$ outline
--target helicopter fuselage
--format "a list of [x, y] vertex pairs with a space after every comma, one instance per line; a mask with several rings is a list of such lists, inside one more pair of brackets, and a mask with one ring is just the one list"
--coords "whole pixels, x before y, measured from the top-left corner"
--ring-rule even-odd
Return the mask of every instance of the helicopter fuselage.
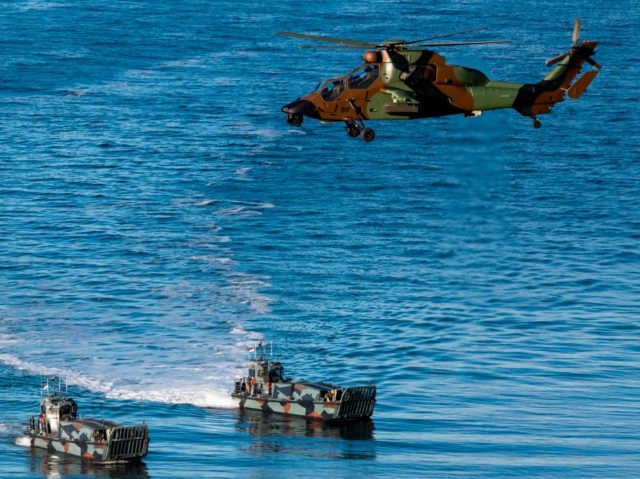
[[589, 72], [572, 86], [571, 82], [580, 71], [583, 64], [594, 52], [597, 42], [584, 41], [577, 46], [540, 82], [531, 84], [499, 81], [492, 81], [483, 73], [476, 69], [448, 64], [440, 54], [429, 50], [390, 49], [366, 52], [363, 57], [366, 62], [347, 75], [327, 80], [317, 89], [282, 108], [290, 125], [301, 126], [304, 116], [327, 122], [345, 121], [350, 136], [357, 136], [364, 128], [364, 120], [403, 120], [461, 114], [468, 116], [477, 116], [488, 110], [514, 108], [523, 115], [533, 118], [535, 128], [540, 127], [536, 115], [550, 112], [554, 104], [563, 100], [565, 93], [574, 98], [579, 97], [596, 74]]

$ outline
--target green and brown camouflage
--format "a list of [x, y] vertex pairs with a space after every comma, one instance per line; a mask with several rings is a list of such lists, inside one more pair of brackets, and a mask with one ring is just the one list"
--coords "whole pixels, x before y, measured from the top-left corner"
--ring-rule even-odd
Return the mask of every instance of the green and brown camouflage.
[[[149, 438], [147, 425], [122, 426], [110, 421], [87, 418], [79, 418], [77, 412], [77, 404], [74, 399], [63, 395], [60, 389], [45, 396], [40, 405], [40, 414], [29, 418], [26, 426], [25, 433], [29, 439], [32, 447], [45, 449], [49, 452], [67, 454], [91, 461], [96, 464], [106, 464], [138, 462], [147, 454]], [[46, 388], [48, 391], [51, 384], [48, 380]]]
[[[281, 32], [285, 36], [338, 43], [340, 47], [359, 48], [374, 46], [379, 49], [366, 52], [363, 57], [364, 63], [346, 75], [327, 80], [319, 86], [317, 90], [282, 107], [290, 125], [301, 126], [304, 116], [328, 122], [345, 121], [349, 136], [362, 136], [365, 141], [371, 141], [374, 137], [373, 131], [365, 127], [364, 120], [404, 120], [460, 114], [470, 117], [479, 116], [485, 111], [508, 108], [513, 108], [521, 114], [533, 119], [535, 128], [541, 127], [537, 115], [550, 113], [555, 104], [564, 100], [565, 95], [573, 99], [579, 98], [600, 70], [600, 66], [591, 58], [599, 42], [578, 40], [580, 24], [577, 19], [574, 29], [573, 44], [569, 51], [548, 61], [547, 65], [558, 64], [543, 80], [536, 83], [520, 83], [490, 80], [484, 73], [472, 68], [447, 64], [444, 57], [434, 51], [414, 48], [415, 41], [389, 40], [380, 45], [318, 36]], [[594, 68], [575, 81], [585, 62]], [[442, 46], [496, 42], [463, 42], [432, 44]]]
[[232, 397], [237, 399], [240, 408], [316, 419], [333, 422], [362, 419], [371, 417], [376, 403], [376, 389], [375, 385], [348, 387], [344, 388], [331, 383], [299, 380], [294, 381], [285, 377], [283, 365], [279, 362], [270, 360], [265, 348], [261, 343], [256, 347], [254, 360], [249, 364], [248, 373], [246, 377], [236, 379]]

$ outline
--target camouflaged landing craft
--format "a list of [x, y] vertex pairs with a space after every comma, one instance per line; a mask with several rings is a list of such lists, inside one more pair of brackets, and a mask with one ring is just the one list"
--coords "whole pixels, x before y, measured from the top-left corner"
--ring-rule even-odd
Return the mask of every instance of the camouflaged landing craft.
[[71, 398], [63, 395], [58, 380], [58, 390], [48, 394], [52, 383], [48, 380], [45, 389], [48, 393], [41, 402], [39, 416], [31, 416], [28, 420], [25, 433], [30, 439], [32, 447], [45, 449], [50, 452], [67, 454], [89, 460], [96, 464], [109, 464], [138, 462], [147, 454], [149, 439], [147, 426], [144, 424], [124, 427], [110, 421], [77, 417], [77, 403]]
[[[448, 43], [423, 43], [429, 41], [483, 29], [473, 29], [412, 41], [388, 40], [380, 44], [329, 37], [285, 32], [279, 34], [291, 37], [338, 44], [324, 48], [337, 48], [374, 49], [365, 53], [363, 57], [365, 63], [345, 76], [326, 80], [313, 92], [283, 107], [289, 125], [301, 126], [304, 116], [329, 122], [344, 121], [348, 135], [352, 137], [361, 136], [364, 141], [372, 141], [375, 135], [372, 129], [365, 127], [364, 120], [403, 120], [461, 114], [470, 117], [480, 116], [486, 110], [511, 108], [533, 119], [534, 129], [542, 126], [536, 115], [550, 113], [553, 106], [564, 99], [565, 93], [569, 98], [577, 99], [584, 93], [602, 67], [591, 58], [599, 42], [585, 40], [580, 42], [580, 20], [575, 21], [573, 33], [573, 43], [568, 51], [547, 61], [547, 66], [558, 64], [542, 81], [535, 83], [516, 83], [490, 80], [486, 75], [476, 69], [446, 64], [444, 57], [433, 51], [416, 47], [439, 47], [510, 42], [502, 41], [479, 41]], [[573, 82], [585, 62], [594, 68]]]
[[271, 361], [264, 346], [260, 343], [255, 349], [255, 359], [250, 363], [247, 377], [236, 379], [232, 397], [238, 399], [240, 408], [258, 410], [268, 413], [277, 413], [336, 422], [369, 418], [373, 413], [376, 400], [376, 389], [374, 385], [343, 388], [333, 384], [321, 382], [294, 381], [284, 376], [284, 368], [279, 362]]

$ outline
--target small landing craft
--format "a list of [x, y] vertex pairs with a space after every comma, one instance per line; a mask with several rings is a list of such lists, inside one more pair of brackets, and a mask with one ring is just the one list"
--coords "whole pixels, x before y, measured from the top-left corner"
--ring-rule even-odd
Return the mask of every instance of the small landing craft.
[[25, 431], [32, 447], [45, 449], [51, 453], [67, 454], [88, 460], [95, 464], [137, 463], [147, 454], [149, 440], [148, 429], [145, 424], [130, 426], [120, 426], [110, 421], [79, 417], [76, 400], [62, 394], [59, 378], [57, 390], [50, 391], [56, 380], [48, 380], [44, 389], [47, 393], [41, 402], [39, 415], [29, 417]]
[[254, 350], [256, 354], [249, 365], [247, 377], [236, 379], [232, 397], [238, 400], [240, 408], [262, 411], [266, 413], [276, 413], [334, 422], [364, 419], [369, 418], [373, 413], [376, 400], [376, 387], [372, 385], [349, 387], [344, 388], [327, 382], [294, 381], [285, 377], [284, 368], [280, 362], [271, 360], [261, 342]]
[[[301, 126], [304, 116], [328, 122], [345, 122], [348, 135], [352, 137], [361, 136], [364, 141], [372, 141], [375, 136], [373, 129], [365, 127], [365, 120], [403, 120], [461, 114], [467, 117], [476, 117], [488, 110], [511, 108], [532, 119], [534, 128], [542, 126], [537, 115], [550, 113], [553, 106], [567, 97], [577, 99], [584, 93], [602, 67], [591, 58], [599, 42], [580, 40], [580, 20], [575, 20], [573, 34], [573, 44], [567, 52], [548, 60], [547, 66], [557, 64], [542, 81], [535, 83], [517, 83], [491, 80], [477, 69], [447, 64], [443, 56], [435, 52], [421, 47], [442, 47], [509, 42], [500, 40], [445, 43], [424, 43], [434, 40], [482, 29], [472, 29], [413, 41], [391, 40], [378, 43], [280, 31], [281, 35], [302, 39], [336, 44], [324, 48], [351, 49], [371, 49], [363, 55], [364, 63], [347, 75], [324, 81], [315, 91], [282, 107], [290, 125]], [[574, 82], [585, 62], [594, 67]]]

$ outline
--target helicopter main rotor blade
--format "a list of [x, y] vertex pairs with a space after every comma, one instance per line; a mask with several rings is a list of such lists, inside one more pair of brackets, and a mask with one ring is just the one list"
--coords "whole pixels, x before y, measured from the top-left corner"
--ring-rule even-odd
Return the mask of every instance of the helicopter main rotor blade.
[[578, 41], [580, 36], [581, 25], [581, 21], [580, 19], [576, 19], [574, 25], [574, 27], [572, 36], [572, 40], [575, 45]]
[[488, 28], [486, 27], [476, 27], [478, 28], [473, 28], [455, 32], [440, 35], [413, 41], [404, 42], [405, 45], [410, 45], [437, 39], [445, 38], [454, 36], [470, 32], [485, 30]]
[[365, 48], [374, 47], [376, 43], [352, 40], [333, 37], [317, 35], [313, 35], [303, 34], [291, 32], [278, 32], [279, 35], [302, 39], [320, 42], [326, 42], [335, 43], [352, 46], [353, 47]]
[[493, 44], [500, 44], [513, 43], [508, 40], [494, 40], [492, 41], [476, 41], [464, 42], [442, 43], [438, 43], [420, 44], [414, 46], [425, 47], [444, 47], [453, 46], [470, 45]]
[[364, 48], [372, 48], [370, 47], [364, 47], [348, 45], [342, 45], [339, 44], [335, 45], [302, 45], [297, 48], [303, 49], [320, 50], [361, 50]]

